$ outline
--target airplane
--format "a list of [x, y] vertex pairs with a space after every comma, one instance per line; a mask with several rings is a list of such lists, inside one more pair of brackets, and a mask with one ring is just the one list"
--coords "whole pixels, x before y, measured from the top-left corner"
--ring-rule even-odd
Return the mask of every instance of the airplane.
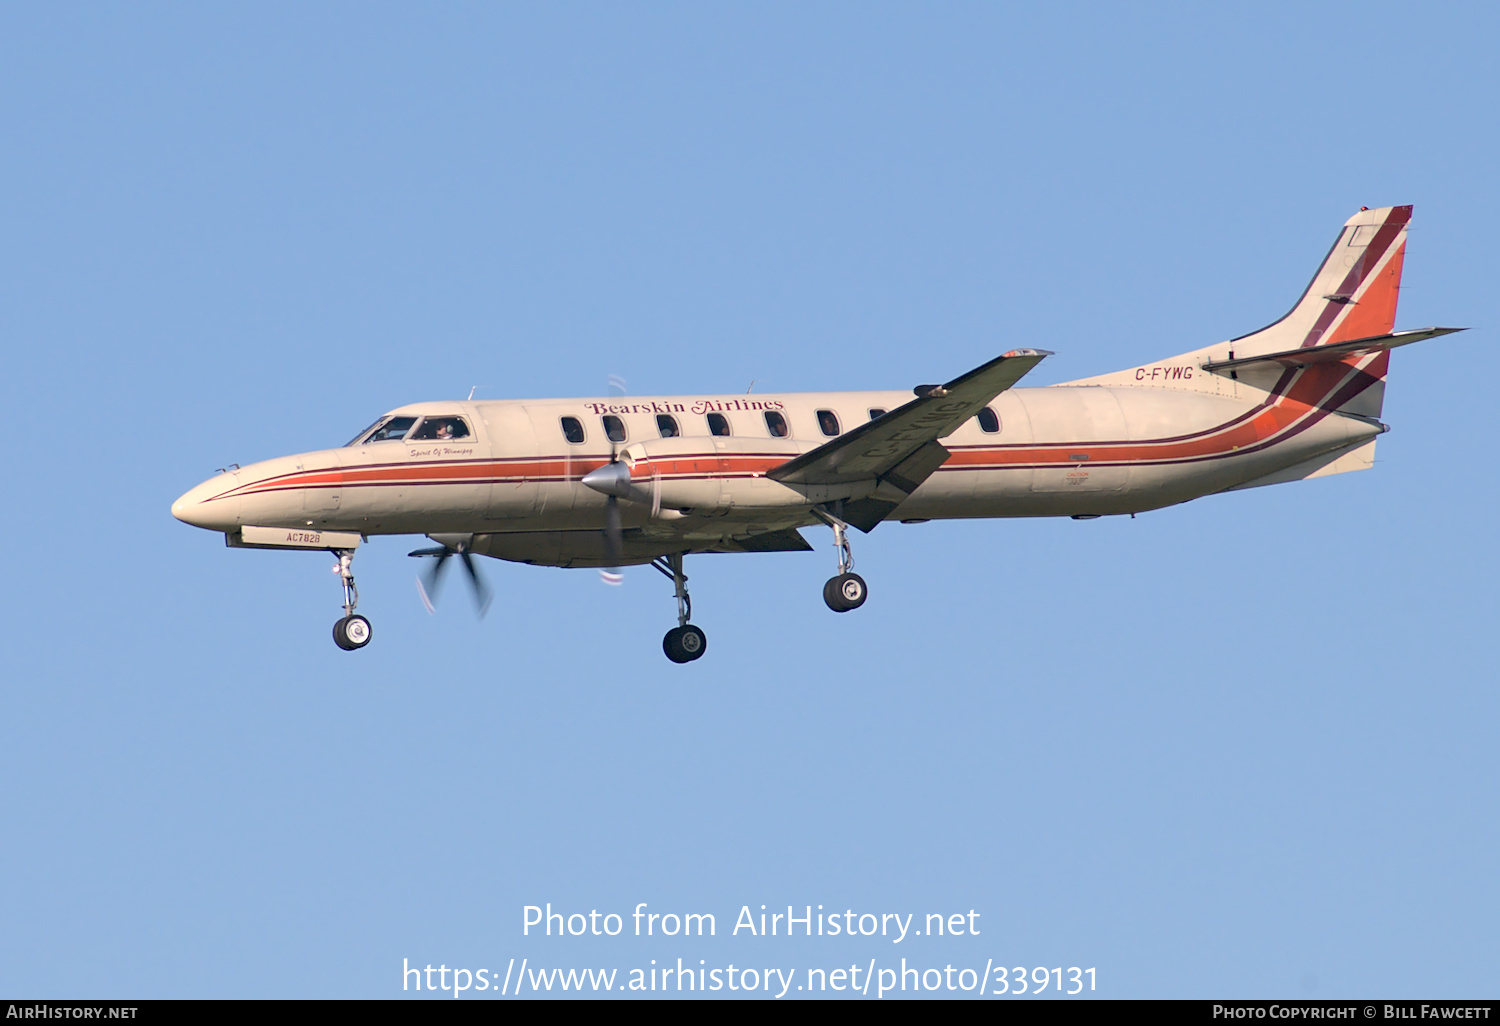
[[180, 521], [224, 534], [230, 548], [326, 550], [335, 555], [346, 602], [332, 633], [339, 648], [358, 651], [373, 637], [369, 621], [360, 614], [351, 563], [360, 542], [382, 535], [423, 534], [436, 544], [410, 553], [433, 561], [420, 595], [427, 607], [450, 557], [460, 558], [483, 610], [489, 601], [474, 555], [543, 566], [599, 568], [609, 582], [627, 565], [653, 565], [673, 582], [679, 622], [662, 640], [667, 658], [685, 664], [706, 653], [707, 635], [694, 623], [683, 559], [700, 553], [812, 551], [799, 528], [831, 528], [839, 566], [822, 593], [829, 609], [844, 613], [864, 605], [869, 589], [854, 569], [849, 527], [868, 534], [884, 522], [918, 523], [936, 519], [1132, 515], [1223, 492], [1361, 470], [1372, 466], [1391, 349], [1464, 329], [1393, 330], [1411, 205], [1361, 210], [1346, 222], [1309, 285], [1287, 315], [1256, 332], [1112, 373], [1043, 387], [1016, 387], [1050, 352], [1015, 348], [943, 384], [891, 391], [626, 397], [416, 403], [386, 412], [344, 446], [231, 467], [185, 493], [170, 509]]

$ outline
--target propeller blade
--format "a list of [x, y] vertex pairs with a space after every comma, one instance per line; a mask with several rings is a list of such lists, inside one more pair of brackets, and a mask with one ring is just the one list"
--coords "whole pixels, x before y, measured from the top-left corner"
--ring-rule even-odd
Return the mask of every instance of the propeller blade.
[[435, 556], [433, 566], [428, 572], [425, 584], [419, 576], [417, 581], [419, 593], [425, 606], [431, 614], [435, 611], [435, 602], [438, 592], [438, 587], [448, 560], [452, 554], [452, 550], [445, 547], [438, 551], [427, 550], [422, 553]]
[[459, 556], [473, 586], [480, 619], [486, 614], [491, 602], [491, 593], [482, 578], [469, 552], [460, 550]]
[[[609, 463], [584, 476], [580, 483], [606, 494], [606, 518], [604, 530], [608, 567], [600, 570], [601, 581], [609, 585], [619, 586], [623, 581], [619, 566], [623, 549], [623, 532], [618, 498], [630, 494], [630, 469], [619, 459], [620, 445], [615, 437], [610, 437]], [[621, 396], [627, 394], [627, 385], [624, 378], [615, 374], [609, 374], [610, 390], [617, 390]]]
[[601, 578], [606, 584], [615, 585], [621, 584], [623, 579], [619, 567], [623, 550], [623, 531], [618, 499], [611, 494], [606, 501], [606, 519], [604, 531], [608, 568], [601, 571]]

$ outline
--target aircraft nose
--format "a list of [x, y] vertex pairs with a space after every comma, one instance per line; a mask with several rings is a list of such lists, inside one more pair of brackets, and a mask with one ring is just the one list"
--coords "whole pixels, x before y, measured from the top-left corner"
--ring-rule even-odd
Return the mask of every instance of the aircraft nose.
[[238, 498], [218, 498], [232, 484], [222, 476], [206, 481], [185, 493], [172, 504], [171, 513], [176, 519], [191, 525], [210, 530], [230, 531], [237, 527]]
[[190, 498], [193, 493], [189, 492], [178, 498], [171, 506], [171, 513], [176, 519], [194, 526], [204, 526], [201, 522], [201, 504]]

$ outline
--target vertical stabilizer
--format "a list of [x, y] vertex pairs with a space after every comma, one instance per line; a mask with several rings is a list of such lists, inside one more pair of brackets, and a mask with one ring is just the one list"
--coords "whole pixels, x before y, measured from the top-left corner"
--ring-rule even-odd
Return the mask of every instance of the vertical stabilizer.
[[1389, 334], [1394, 327], [1406, 238], [1412, 207], [1408, 205], [1361, 211], [1347, 221], [1329, 253], [1296, 305], [1279, 321], [1255, 332], [1233, 339], [1231, 345], [1237, 358]]

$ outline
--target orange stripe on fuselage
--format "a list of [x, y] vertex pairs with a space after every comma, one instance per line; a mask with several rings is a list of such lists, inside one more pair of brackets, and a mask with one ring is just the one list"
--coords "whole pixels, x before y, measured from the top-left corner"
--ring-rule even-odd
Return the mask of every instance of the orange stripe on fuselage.
[[[1365, 357], [1352, 356], [1335, 363], [1317, 364], [1287, 373], [1294, 378], [1252, 414], [1185, 437], [1152, 441], [1120, 440], [956, 447], [942, 469], [953, 470], [1077, 464], [1083, 456], [1091, 464], [1193, 461], [1227, 455], [1274, 438], [1321, 410]], [[315, 488], [498, 483], [553, 481], [575, 481], [608, 462], [597, 457], [581, 459], [537, 459], [517, 458], [414, 465], [396, 464], [299, 472], [251, 484], [216, 497], [311, 487]], [[788, 459], [781, 454], [743, 455], [712, 452], [639, 462], [633, 468], [633, 479], [644, 480], [654, 475], [674, 479], [762, 475]], [[1385, 377], [1389, 353], [1381, 352], [1361, 371], [1373, 380]]]

